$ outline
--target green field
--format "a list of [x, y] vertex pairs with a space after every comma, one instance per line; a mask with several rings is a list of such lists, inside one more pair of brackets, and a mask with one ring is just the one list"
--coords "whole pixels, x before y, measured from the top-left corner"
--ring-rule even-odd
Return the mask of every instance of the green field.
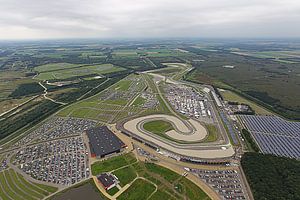
[[147, 181], [142, 179], [137, 179], [128, 189], [119, 196], [118, 195], [117, 200], [136, 200], [147, 199], [155, 190], [155, 186]]
[[93, 74], [100, 74], [98, 75], [104, 74], [121, 71], [125, 69], [124, 68], [112, 65], [113, 64], [101, 64], [103, 65], [98, 65], [84, 66], [73, 68], [68, 69], [68, 68], [63, 69], [54, 71], [50, 71], [42, 72], [36, 77], [36, 79], [41, 80], [45, 80], [62, 79], [66, 79], [74, 77], [83, 76]]
[[1, 71], [0, 69], [0, 101], [9, 99], [9, 95], [20, 85], [29, 83], [36, 82], [29, 77], [26, 77], [25, 72], [23, 71]]
[[144, 105], [145, 101], [146, 103], [146, 99], [144, 99], [144, 98], [139, 96], [139, 98], [138, 96], [132, 104], [132, 105], [136, 106], [140, 106]]
[[[299, 63], [287, 63], [274, 61], [273, 59], [259, 58], [234, 54], [222, 51], [210, 52], [201, 50], [194, 48], [187, 48], [185, 49], [198, 54], [200, 56], [205, 55], [204, 61], [192, 63], [196, 70], [189, 73], [186, 79], [191, 81], [212, 84], [220, 88], [229, 89], [236, 92], [241, 95], [250, 99], [287, 118], [294, 119], [300, 119], [300, 104], [300, 93], [295, 93], [294, 91], [300, 91], [300, 81], [299, 77], [300, 71]], [[299, 58], [293, 55], [293, 60], [299, 60]], [[223, 67], [227, 65], [233, 66], [233, 68]]]
[[13, 170], [9, 169], [2, 172], [0, 172], [0, 180], [2, 188], [0, 186], [0, 195], [1, 199], [6, 200], [12, 199], [19, 200], [29, 200], [42, 199], [52, 193], [57, 191], [57, 188], [50, 186], [40, 184], [32, 183], [24, 179], [24, 177], [17, 173]]
[[161, 135], [167, 132], [168, 131], [172, 130], [174, 129], [171, 123], [166, 121], [160, 120], [154, 120], [156, 121], [152, 121], [144, 123], [143, 128], [148, 131], [155, 134]]
[[240, 96], [233, 92], [228, 90], [223, 90], [221, 91], [220, 92], [222, 96], [223, 96], [224, 100], [229, 101], [237, 102], [246, 104], [250, 106], [255, 112], [256, 114], [263, 115], [270, 115], [274, 114], [270, 111], [269, 111], [261, 106], [257, 105], [256, 103], [249, 100]]
[[134, 177], [135, 179], [137, 175], [134, 169], [130, 166], [124, 168], [120, 169], [119, 169], [113, 172], [113, 174], [117, 176], [120, 182], [120, 184], [122, 187], [134, 180]]
[[146, 164], [145, 166], [148, 171], [156, 174], [160, 174], [162, 178], [166, 180], [171, 183], [173, 183], [181, 177], [179, 174], [175, 173], [169, 169], [158, 166], [159, 165], [152, 164], [148, 163], [150, 164]]
[[132, 83], [132, 81], [130, 80], [123, 80], [119, 81], [117, 84], [116, 83], [112, 89], [117, 90], [123, 91], [127, 91]]
[[208, 131], [208, 135], [206, 139], [205, 138], [204, 142], [213, 142], [217, 140], [218, 136], [218, 130], [216, 126], [214, 125], [206, 124], [205, 126]]
[[[202, 200], [206, 200], [210, 199], [201, 189], [189, 180], [185, 178], [171, 170], [155, 164], [149, 163], [144, 163], [140, 162], [133, 165], [135, 168], [139, 176], [141, 176], [147, 179], [153, 183], [157, 185], [158, 189], [156, 193], [154, 193], [151, 199], [160, 199], [165, 196], [169, 199], [179, 199]], [[181, 191], [178, 190], [178, 185], [180, 185]], [[158, 195], [162, 195], [161, 197]]]
[[97, 175], [104, 172], [109, 172], [113, 170], [127, 165], [131, 163], [136, 161], [136, 158], [131, 154], [132, 153], [121, 156], [114, 157], [108, 160], [102, 161], [100, 161], [93, 163], [91, 167], [93, 176], [94, 175]]
[[[175, 199], [182, 200], [186, 199], [193, 200], [208, 200], [209, 198], [199, 187], [186, 178], [167, 168], [151, 163], [145, 163], [136, 160], [134, 154], [131, 153], [107, 159], [103, 161], [99, 161], [92, 164], [92, 174], [97, 175], [104, 172], [110, 172], [119, 178], [121, 188], [130, 183], [130, 187], [120, 194], [116, 199], [144, 199], [151, 195], [152, 200], [157, 200], [163, 197], [167, 197], [167, 199]], [[111, 195], [116, 194], [117, 189], [112, 190], [107, 193]], [[158, 191], [154, 192], [156, 187]]]
[[52, 64], [48, 64], [35, 67], [34, 70], [40, 73], [48, 71], [62, 70], [63, 69], [73, 68], [79, 65], [68, 63], [50, 63]]

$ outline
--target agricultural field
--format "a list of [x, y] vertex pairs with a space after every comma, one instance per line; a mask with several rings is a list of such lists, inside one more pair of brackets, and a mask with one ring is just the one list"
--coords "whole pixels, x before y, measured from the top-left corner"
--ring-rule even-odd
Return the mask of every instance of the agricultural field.
[[[160, 199], [163, 197], [167, 197], [169, 199], [188, 199], [192, 200], [201, 199], [210, 199], [201, 189], [189, 180], [176, 173], [171, 170], [152, 163], [146, 163], [136, 160], [133, 154], [125, 154], [125, 155], [116, 157], [103, 161], [98, 161], [92, 165], [92, 174], [95, 175], [99, 174], [103, 172], [111, 172], [119, 178], [121, 187], [123, 187], [129, 183], [129, 187], [118, 196], [113, 196], [119, 199], [144, 199], [148, 197], [153, 200]], [[115, 191], [110, 194], [115, 195]]]
[[50, 63], [52, 64], [48, 64], [35, 67], [34, 70], [40, 73], [47, 72], [47, 71], [51, 71], [62, 70], [76, 67], [77, 66], [79, 65], [68, 63]]
[[118, 72], [124, 70], [124, 68], [112, 65], [113, 64], [101, 64], [103, 65], [99, 65], [83, 66], [74, 68], [68, 67], [58, 70], [42, 72], [36, 77], [36, 79], [40, 80], [44, 80], [63, 79], [68, 79], [74, 77], [84, 76], [92, 74], [96, 74], [100, 75], [109, 73]]
[[205, 55], [205, 61], [194, 63], [196, 69], [188, 75], [187, 80], [212, 84], [218, 87], [227, 89], [228, 88], [236, 90], [238, 92], [248, 96], [254, 100], [260, 102], [274, 111], [286, 117], [293, 119], [298, 119], [300, 116], [299, 104], [300, 100], [300, 94], [293, 91], [300, 91], [300, 78], [299, 80], [300, 69], [299, 64], [283, 63], [273, 61], [267, 59], [255, 58], [239, 55], [223, 52], [208, 52], [193, 48], [185, 48], [201, 55]]
[[3, 100], [9, 99], [12, 92], [20, 85], [30, 83], [36, 82], [30, 78], [32, 77], [27, 77], [25, 72], [21, 71], [0, 71], [0, 101]]
[[300, 51], [298, 50], [293, 50], [289, 51], [235, 51], [233, 52], [234, 54], [243, 55], [249, 56], [257, 58], [264, 58], [273, 59], [273, 60], [278, 62], [289, 63], [291, 64], [300, 62]]

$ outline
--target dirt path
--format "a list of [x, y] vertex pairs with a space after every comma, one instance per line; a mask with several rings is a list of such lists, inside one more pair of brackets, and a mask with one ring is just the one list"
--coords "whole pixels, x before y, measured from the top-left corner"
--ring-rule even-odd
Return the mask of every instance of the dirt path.
[[44, 88], [44, 92], [43, 97], [46, 99], [58, 104], [63, 105], [68, 105], [66, 103], [57, 101], [47, 96], [48, 92], [46, 87], [40, 82], [39, 81], [39, 85]]

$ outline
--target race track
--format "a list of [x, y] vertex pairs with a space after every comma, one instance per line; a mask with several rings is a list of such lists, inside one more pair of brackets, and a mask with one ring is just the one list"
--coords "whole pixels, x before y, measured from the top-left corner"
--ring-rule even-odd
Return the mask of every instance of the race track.
[[[133, 119], [123, 124], [123, 128], [128, 132], [134, 135], [143, 140], [162, 148], [183, 156], [208, 159], [225, 158], [232, 156], [234, 154], [234, 150], [230, 144], [218, 144], [212, 143], [211, 145], [206, 143], [200, 143], [207, 136], [207, 132], [205, 128], [198, 122], [194, 120], [188, 120], [184, 121], [174, 116], [160, 114], [158, 115], [150, 115]], [[165, 134], [174, 139], [170, 140], [144, 130], [143, 125], [146, 122], [154, 120], [164, 120], [171, 123], [175, 130], [170, 131]], [[182, 141], [184, 142], [178, 142], [173, 140], [178, 140]]]

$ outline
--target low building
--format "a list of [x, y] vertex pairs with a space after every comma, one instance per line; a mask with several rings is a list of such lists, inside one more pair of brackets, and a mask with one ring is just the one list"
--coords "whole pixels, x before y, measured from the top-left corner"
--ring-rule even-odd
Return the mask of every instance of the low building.
[[97, 177], [98, 181], [102, 186], [105, 190], [109, 190], [117, 185], [119, 182], [118, 178], [115, 175], [107, 173], [103, 173], [101, 174]]
[[101, 126], [103, 127], [98, 127], [87, 130], [86, 132], [88, 136], [91, 154], [92, 157], [102, 158], [104, 157], [112, 154], [121, 152], [125, 147], [127, 147], [114, 133], [105, 126]]

